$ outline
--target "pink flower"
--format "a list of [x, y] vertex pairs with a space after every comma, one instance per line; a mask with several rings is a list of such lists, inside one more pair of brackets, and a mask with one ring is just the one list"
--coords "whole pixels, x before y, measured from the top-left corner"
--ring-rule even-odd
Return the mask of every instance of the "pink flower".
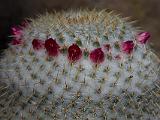
[[55, 39], [50, 38], [46, 40], [45, 43], [45, 47], [49, 56], [58, 56], [60, 46], [58, 45]]
[[78, 45], [76, 44], [72, 44], [68, 49], [68, 58], [71, 62], [75, 62], [79, 60], [82, 56], [82, 52]]
[[121, 48], [121, 49], [124, 53], [129, 54], [133, 52], [134, 45], [133, 41], [124, 41], [123, 43], [122, 41]]
[[23, 44], [23, 41], [20, 39], [16, 40], [18, 39], [13, 39], [11, 42], [12, 45], [19, 45]]
[[137, 41], [142, 44], [145, 44], [148, 40], [150, 37], [150, 33], [148, 32], [142, 32], [138, 34], [137, 37]]
[[33, 49], [35, 50], [39, 50], [44, 48], [44, 42], [42, 40], [34, 39], [32, 42]]
[[89, 56], [91, 61], [96, 64], [99, 64], [103, 62], [105, 58], [104, 53], [101, 48], [96, 48], [98, 49], [95, 49], [91, 51]]

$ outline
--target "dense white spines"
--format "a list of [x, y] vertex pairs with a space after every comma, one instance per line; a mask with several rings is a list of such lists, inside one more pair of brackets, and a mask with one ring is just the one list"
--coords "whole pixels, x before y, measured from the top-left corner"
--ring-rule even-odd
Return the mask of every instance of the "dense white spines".
[[[159, 116], [158, 108], [155, 108], [152, 113], [152, 104], [158, 107], [158, 96], [154, 96], [159, 92], [159, 83], [157, 82], [159, 77], [159, 63], [158, 59], [147, 46], [145, 47], [137, 42], [136, 36], [138, 32], [129, 22], [113, 13], [109, 13], [106, 11], [95, 11], [84, 10], [82, 11], [74, 11], [62, 12], [41, 16], [34, 20], [26, 27], [22, 29], [20, 39], [24, 41], [17, 45], [13, 44], [6, 50], [1, 62], [1, 81], [7, 84], [11, 90], [11, 94], [14, 90], [17, 95], [15, 98], [19, 98], [15, 106], [13, 105], [10, 113], [14, 114], [14, 119], [18, 119], [22, 118], [29, 119], [76, 119], [93, 119], [110, 119], [114, 118], [121, 119], [158, 118]], [[77, 44], [82, 52], [82, 56], [73, 59], [74, 51], [71, 55], [71, 59], [78, 60], [75, 62], [71, 62], [70, 60], [68, 48], [74, 44]], [[126, 54], [121, 47], [121, 43], [128, 40], [134, 41], [134, 49], [126, 52], [131, 54]], [[45, 44], [41, 49], [34, 49], [33, 39], [36, 39]], [[102, 54], [95, 52], [95, 56], [91, 56], [90, 52], [98, 48], [102, 49]], [[147, 110], [143, 110], [149, 97], [156, 97], [150, 101]], [[51, 57], [48, 53], [51, 48], [57, 55]], [[138, 101], [138, 96], [141, 96], [143, 104], [140, 107]], [[77, 47], [72, 47], [75, 52], [79, 54], [80, 52]], [[46, 41], [48, 38], [53, 38], [50, 43], [46, 45]], [[57, 50], [50, 45], [58, 44]], [[6, 97], [3, 97], [2, 104], [5, 104]], [[110, 45], [110, 48], [104, 46], [107, 44]], [[92, 60], [96, 58], [100, 59], [98, 61]], [[5, 106], [3, 111], [9, 109]], [[13, 113], [16, 108], [17, 114]], [[1, 113], [3, 118], [5, 114]]]

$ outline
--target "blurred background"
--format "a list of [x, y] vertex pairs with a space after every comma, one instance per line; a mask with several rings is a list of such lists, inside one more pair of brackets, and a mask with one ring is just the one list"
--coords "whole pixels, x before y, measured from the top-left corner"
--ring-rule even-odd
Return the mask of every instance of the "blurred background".
[[64, 9], [64, 10], [72, 8], [96, 8], [101, 9], [105, 8], [109, 10], [113, 10], [125, 17], [130, 16], [131, 16], [131, 20], [138, 20], [136, 24], [136, 26], [138, 26], [142, 27], [145, 31], [149, 31], [152, 35], [151, 44], [154, 49], [159, 56], [160, 54], [160, 0], [0, 0], [0, 49], [3, 49], [7, 47], [7, 42], [11, 41], [9, 37], [10, 33], [10, 28], [11, 26], [20, 24], [23, 19], [29, 17], [34, 17], [38, 14], [44, 13], [45, 11], [60, 10]]

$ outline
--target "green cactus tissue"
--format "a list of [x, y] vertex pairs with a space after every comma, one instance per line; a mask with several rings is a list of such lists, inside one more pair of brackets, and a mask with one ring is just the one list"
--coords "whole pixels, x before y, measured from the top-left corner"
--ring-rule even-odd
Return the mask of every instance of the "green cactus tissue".
[[147, 43], [151, 36], [149, 32], [140, 31], [138, 27], [133, 27], [132, 22], [128, 22], [128, 18], [123, 18], [115, 13], [104, 10], [71, 10], [52, 13], [47, 13], [29, 21], [25, 21], [19, 26], [12, 27], [12, 36], [13, 40], [9, 43], [9, 47], [2, 53], [0, 61], [0, 119], [5, 120], [76, 120], [127, 120], [131, 119], [144, 120], [156, 120], [160, 119], [160, 62], [157, 56], [152, 51]]

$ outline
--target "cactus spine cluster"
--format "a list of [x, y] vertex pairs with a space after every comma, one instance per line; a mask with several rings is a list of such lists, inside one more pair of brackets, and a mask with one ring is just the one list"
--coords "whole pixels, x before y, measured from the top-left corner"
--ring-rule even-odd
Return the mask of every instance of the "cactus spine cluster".
[[64, 12], [58, 12], [42, 15], [35, 19], [31, 19], [31, 22], [26, 23], [25, 25], [12, 28], [13, 32], [12, 36], [13, 38], [12, 42], [9, 44], [9, 48], [4, 51], [0, 63], [0, 80], [1, 84], [0, 89], [0, 119], [21, 120], [76, 120], [107, 120], [152, 119], [156, 120], [160, 119], [160, 102], [159, 98], [160, 93], [159, 72], [160, 63], [158, 58], [152, 51], [146, 43], [147, 43], [150, 36], [148, 32], [142, 32], [137, 28], [132, 26], [132, 22], [128, 22], [127, 19], [120, 16], [112, 12], [93, 10], [71, 10]]

